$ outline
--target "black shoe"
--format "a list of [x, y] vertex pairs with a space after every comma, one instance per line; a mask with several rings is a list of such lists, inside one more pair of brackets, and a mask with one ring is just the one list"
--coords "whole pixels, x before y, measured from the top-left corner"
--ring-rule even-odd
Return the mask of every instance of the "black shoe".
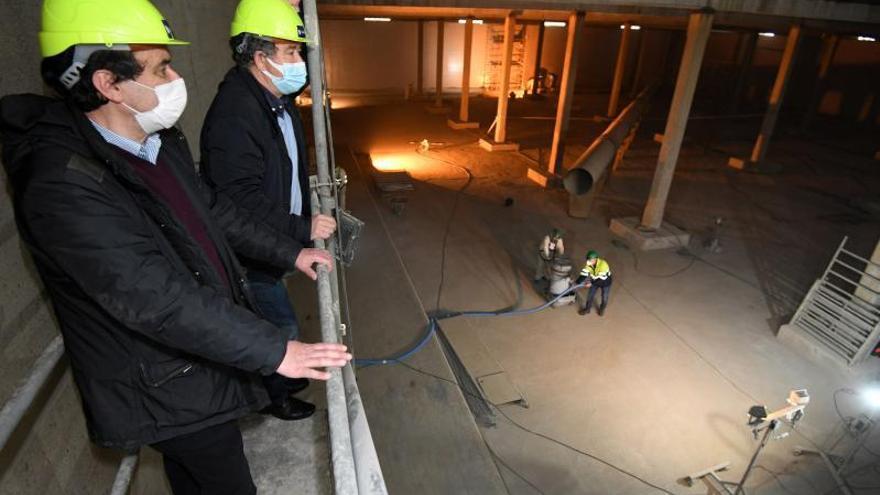
[[289, 394], [295, 394], [307, 388], [310, 382], [307, 378], [287, 378], [285, 381]]
[[582, 308], [578, 310], [578, 314], [583, 316], [589, 313], [590, 313], [590, 308]]
[[271, 404], [260, 411], [261, 414], [271, 415], [279, 419], [287, 421], [304, 419], [310, 417], [315, 411], [315, 405], [292, 397], [290, 397], [280, 404]]
[[603, 317], [605, 309], [604, 306], [600, 306], [598, 309], [598, 315]]

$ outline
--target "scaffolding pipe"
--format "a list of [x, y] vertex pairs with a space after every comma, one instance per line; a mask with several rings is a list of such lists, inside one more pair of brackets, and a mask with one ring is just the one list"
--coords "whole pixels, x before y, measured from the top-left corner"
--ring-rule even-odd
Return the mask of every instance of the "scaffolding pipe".
[[[310, 40], [307, 46], [307, 57], [312, 99], [312, 119], [316, 157], [317, 183], [312, 191], [312, 215], [320, 213], [330, 216], [335, 208], [333, 177], [330, 170], [326, 106], [326, 98], [322, 44], [315, 0], [304, 0], [303, 10], [305, 27]], [[331, 454], [335, 494], [358, 494], [345, 392], [341, 369], [331, 369], [326, 389], [331, 446]], [[334, 308], [334, 293], [328, 267], [318, 265], [317, 270], [321, 333], [323, 342], [340, 343], [338, 307]], [[335, 259], [335, 244], [331, 240], [329, 248], [331, 256]], [[325, 249], [324, 240], [316, 240], [315, 248]]]
[[304, 0], [303, 8], [306, 31], [308, 35], [307, 52], [310, 92], [312, 99], [312, 122], [314, 133], [314, 139], [318, 184], [317, 191], [321, 201], [321, 213], [329, 215], [335, 206], [332, 201], [332, 186], [329, 160], [328, 133], [325, 110], [326, 91], [324, 85], [324, 69], [322, 44], [317, 14], [316, 0]]
[[125, 456], [121, 461], [109, 495], [126, 495], [128, 492], [136, 469], [138, 464], [139, 456], [138, 452]]
[[[331, 453], [335, 493], [340, 494], [358, 494], [357, 481], [352, 449], [352, 442], [345, 393], [341, 369], [328, 369], [331, 376], [326, 385], [326, 390]], [[339, 337], [336, 326], [336, 319], [332, 305], [332, 291], [328, 267], [318, 264], [317, 269], [317, 277], [319, 312], [322, 342], [339, 343]], [[312, 190], [312, 214], [318, 214], [320, 201], [317, 193]], [[324, 240], [315, 239], [315, 248], [324, 249]]]
[[56, 336], [37, 359], [28, 376], [20, 382], [0, 412], [0, 452], [4, 449], [9, 439], [19, 424], [24, 415], [31, 406], [40, 390], [47, 380], [64, 353], [64, 347], [62, 337]]
[[565, 176], [563, 182], [565, 189], [572, 195], [579, 196], [587, 194], [609, 166], [613, 163], [618, 150], [635, 125], [640, 121], [655, 86], [651, 85], [640, 93], [609, 125], [605, 130], [578, 159]]
[[359, 495], [387, 495], [387, 489], [363, 406], [352, 365], [348, 363], [342, 370], [342, 375], [347, 397], [349, 424], [351, 432], [352, 449], [357, 479], [358, 491]]

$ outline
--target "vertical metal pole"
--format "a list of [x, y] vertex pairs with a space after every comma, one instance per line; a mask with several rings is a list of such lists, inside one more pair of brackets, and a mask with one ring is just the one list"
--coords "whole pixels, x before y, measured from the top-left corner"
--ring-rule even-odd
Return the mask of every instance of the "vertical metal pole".
[[568, 21], [568, 34], [559, 99], [557, 109], [555, 126], [548, 165], [548, 173], [553, 174], [562, 169], [563, 165], [566, 137], [568, 130], [577, 71], [580, 40], [584, 25], [585, 13], [580, 11], [570, 13]]
[[[310, 41], [307, 45], [307, 53], [312, 99], [312, 109], [318, 185], [312, 195], [312, 213], [330, 214], [335, 207], [333, 191], [333, 178], [330, 172], [327, 122], [325, 108], [326, 92], [324, 86], [324, 70], [322, 44], [317, 14], [316, 0], [304, 0], [305, 27]], [[339, 494], [357, 494], [357, 487], [345, 394], [341, 369], [332, 369], [326, 387], [331, 443], [331, 450], [335, 489]], [[339, 342], [338, 312], [334, 313], [332, 288], [328, 268], [318, 265], [318, 290], [322, 339], [326, 342]], [[324, 242], [319, 240], [315, 242], [317, 248], [324, 248]]]
[[422, 95], [424, 91], [423, 92], [424, 50], [424, 21], [420, 19], [417, 21], [418, 25], [418, 42], [417, 47], [418, 51], [417, 64], [417, 84], [416, 91], [418, 95]]
[[790, 28], [784, 52], [769, 100], [769, 104], [762, 124], [760, 133], [754, 146], [750, 159], [753, 164], [761, 162], [766, 156], [771, 138], [773, 134], [793, 67], [795, 55], [801, 35], [801, 25], [795, 24]]
[[624, 78], [629, 48], [629, 43], [631, 31], [631, 22], [626, 22], [623, 26], [616, 64], [607, 114], [609, 118], [615, 117], [618, 109], [622, 83]]
[[[354, 461], [348, 410], [342, 373], [341, 369], [329, 369], [331, 376], [326, 385], [327, 406], [331, 445], [331, 454], [335, 493], [340, 494], [357, 494], [357, 479]], [[319, 313], [322, 341], [336, 343], [340, 341], [335, 323], [336, 321], [331, 304], [332, 294], [329, 270], [322, 265], [317, 265]], [[316, 192], [312, 192], [312, 206], [313, 214], [318, 212], [320, 201]], [[315, 240], [315, 248], [324, 249], [324, 240]]]
[[835, 34], [827, 34], [823, 36], [823, 41], [817, 73], [817, 79], [814, 85], [802, 123], [802, 130], [806, 130], [811, 124], [818, 106], [820, 98], [825, 87], [825, 81], [833, 62], [839, 43], [839, 36]]
[[513, 12], [510, 12], [506, 15], [504, 29], [504, 40], [502, 66], [502, 76], [500, 81], [496, 122], [495, 135], [494, 139], [496, 143], [504, 143], [506, 140], [507, 122], [507, 116], [509, 95], [510, 73], [512, 61], [513, 40], [515, 29], [515, 17]]
[[468, 17], [465, 25], [463, 55], [462, 82], [461, 101], [460, 105], [459, 120], [462, 122], [468, 122], [469, 114], [469, 93], [471, 57], [473, 33], [473, 19]]
[[435, 107], [442, 107], [443, 103], [442, 93], [443, 85], [443, 67], [444, 45], [444, 32], [445, 24], [443, 19], [439, 19], [437, 22], [437, 38], [436, 61], [436, 90]]
[[331, 178], [329, 160], [328, 136], [325, 116], [326, 92], [324, 85], [323, 54], [322, 43], [317, 15], [316, 0], [303, 0], [304, 6], [304, 19], [307, 35], [310, 41], [307, 45], [307, 57], [309, 73], [310, 90], [312, 97], [312, 123], [314, 130], [314, 138], [318, 183], [318, 193], [321, 198], [321, 213], [330, 214], [333, 206], [331, 200]]
[[775, 430], [778, 425], [778, 420], [772, 420], [766, 429], [761, 441], [750, 460], [750, 461], [740, 481], [737, 485], [737, 488], [733, 495], [738, 495], [743, 493], [744, 485], [760, 453], [766, 445], [769, 439], [771, 433]]
[[536, 58], [533, 79], [532, 96], [538, 96], [539, 81], [542, 59], [542, 55], [545, 33], [545, 27], [543, 21], [539, 25], [539, 29], [538, 38]]
[[711, 10], [706, 9], [690, 15], [687, 33], [687, 38], [662, 143], [657, 166], [646, 206], [640, 224], [650, 229], [658, 229], [662, 224], [665, 208], [687, 123], [694, 94], [698, 80], [707, 42], [710, 35], [713, 21], [713, 14]]

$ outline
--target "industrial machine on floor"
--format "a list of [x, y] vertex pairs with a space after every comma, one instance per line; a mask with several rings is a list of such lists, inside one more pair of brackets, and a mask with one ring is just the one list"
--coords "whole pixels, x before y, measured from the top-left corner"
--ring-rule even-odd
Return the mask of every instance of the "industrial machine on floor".
[[559, 256], [551, 262], [549, 270], [549, 286], [546, 294], [548, 301], [554, 301], [552, 305], [554, 308], [568, 305], [574, 302], [576, 297], [574, 292], [569, 290], [573, 284], [570, 276], [573, 266], [571, 260], [568, 256]]
[[[771, 438], [771, 434], [776, 430], [780, 422], [785, 420], [794, 428], [798, 422], [804, 415], [804, 410], [810, 399], [807, 389], [790, 390], [786, 406], [775, 411], [769, 413], [764, 405], [757, 405], [750, 408], [748, 425], [756, 439], [763, 432], [759, 443], [742, 477], [739, 482], [723, 481], [717, 474], [728, 469], [731, 463], [726, 462], [687, 476], [683, 480], [687, 486], [691, 486], [698, 480], [702, 480], [707, 488], [707, 495], [737, 495], [744, 494], [744, 486], [756, 463], [758, 456]], [[776, 436], [772, 439], [780, 439], [789, 436], [787, 432]]]

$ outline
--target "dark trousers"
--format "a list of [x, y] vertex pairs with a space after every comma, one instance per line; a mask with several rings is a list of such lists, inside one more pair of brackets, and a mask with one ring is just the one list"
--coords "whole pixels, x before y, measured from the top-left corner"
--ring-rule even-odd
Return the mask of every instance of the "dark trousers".
[[153, 444], [153, 448], [163, 454], [164, 469], [174, 495], [253, 495], [257, 493], [243, 449], [242, 437], [237, 422], [232, 421]]
[[[298, 321], [286, 287], [282, 281], [270, 283], [250, 281], [250, 286], [257, 308], [266, 320], [282, 329], [288, 340], [297, 340], [299, 335]], [[285, 401], [289, 394], [288, 379], [278, 374], [263, 376], [263, 382], [272, 402], [277, 405]]]
[[604, 309], [607, 306], [611, 290], [611, 280], [609, 279], [605, 281], [598, 280], [591, 283], [591, 285], [587, 290], [586, 300], [582, 307], [589, 310], [590, 309], [597, 290], [601, 289], [601, 299], [600, 308]]

